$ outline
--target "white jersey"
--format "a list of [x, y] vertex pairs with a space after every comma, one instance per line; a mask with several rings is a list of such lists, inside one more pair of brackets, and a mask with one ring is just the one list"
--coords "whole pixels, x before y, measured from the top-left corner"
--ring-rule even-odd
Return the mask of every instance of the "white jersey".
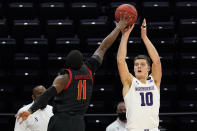
[[[38, 110], [29, 116], [27, 120], [26, 120], [21, 124], [18, 123], [23, 119], [16, 120], [15, 125], [14, 131], [47, 131], [48, 124], [49, 120], [53, 115], [52, 110], [52, 106], [47, 105], [47, 107], [46, 108], [42, 110]], [[26, 111], [30, 108], [33, 103], [32, 103], [30, 104], [29, 104], [21, 108], [18, 112], [19, 113], [25, 111]]]
[[160, 98], [160, 93], [154, 82], [153, 78], [151, 76], [151, 79], [146, 81], [146, 84], [141, 83], [139, 80], [134, 77], [133, 78], [132, 84], [128, 92], [125, 96], [124, 98], [126, 109], [127, 124], [127, 128], [131, 131], [135, 130], [138, 131], [144, 131], [147, 129], [151, 130], [152, 129], [158, 128], [159, 124], [159, 118]]
[[126, 128], [126, 123], [122, 122], [121, 120], [117, 119], [117, 120], [110, 124], [106, 129], [106, 131], [128, 131]]

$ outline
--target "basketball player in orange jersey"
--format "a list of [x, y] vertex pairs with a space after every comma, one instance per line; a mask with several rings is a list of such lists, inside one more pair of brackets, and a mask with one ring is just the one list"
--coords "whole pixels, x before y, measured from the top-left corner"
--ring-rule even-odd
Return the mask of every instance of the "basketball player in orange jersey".
[[54, 97], [54, 103], [53, 110], [54, 116], [51, 117], [48, 127], [48, 131], [85, 131], [84, 116], [89, 105], [92, 93], [93, 87], [93, 76], [98, 67], [102, 64], [102, 61], [105, 53], [108, 49], [114, 42], [121, 30], [122, 30], [131, 22], [129, 18], [127, 20], [124, 16], [116, 25], [115, 29], [105, 38], [97, 49], [94, 53], [91, 58], [90, 58], [83, 62], [83, 56], [80, 51], [74, 50], [69, 53], [66, 58], [66, 62], [67, 68], [56, 77], [51, 87], [47, 89], [45, 93], [38, 98], [30, 108], [26, 111], [16, 115], [18, 118], [22, 118], [21, 123], [28, 118], [29, 114], [30, 115], [43, 106], [47, 104], [50, 99]]
[[[129, 36], [134, 27], [134, 24], [128, 31], [122, 30], [122, 36], [117, 56], [117, 61], [119, 73], [123, 87], [123, 92], [122, 92], [124, 99], [126, 107], [127, 127], [129, 131], [158, 131], [159, 121], [160, 94], [160, 86], [162, 74], [162, 69], [161, 65], [160, 58], [157, 51], [147, 36], [146, 20], [144, 18], [141, 28], [141, 37], [147, 49], [150, 58], [144, 55], [139, 55], [134, 58], [134, 69], [135, 77], [129, 71], [127, 64], [125, 60], [127, 53], [127, 44]], [[150, 57], [152, 61], [152, 65], [151, 67]], [[150, 70], [153, 72], [149, 75]]]

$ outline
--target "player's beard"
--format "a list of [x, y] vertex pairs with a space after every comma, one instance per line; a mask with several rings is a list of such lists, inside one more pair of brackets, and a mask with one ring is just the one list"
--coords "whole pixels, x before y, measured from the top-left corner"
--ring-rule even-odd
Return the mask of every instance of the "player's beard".
[[126, 113], [118, 113], [118, 118], [123, 121], [127, 120], [126, 119]]

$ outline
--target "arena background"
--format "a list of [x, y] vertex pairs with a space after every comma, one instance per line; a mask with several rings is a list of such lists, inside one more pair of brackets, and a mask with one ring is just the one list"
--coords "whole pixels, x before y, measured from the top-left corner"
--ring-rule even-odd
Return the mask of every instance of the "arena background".
[[[128, 49], [128, 63], [132, 72], [133, 58], [136, 54], [147, 53], [143, 44], [140, 38], [140, 28], [141, 22], [144, 17], [147, 19], [148, 35], [160, 54], [163, 68], [163, 75], [161, 89], [160, 125], [163, 130], [172, 131], [197, 131], [197, 40], [197, 0], [164, 0], [160, 1], [150, 0], [118, 0], [43, 0], [1, 0], [0, 3], [0, 96], [0, 131], [13, 131], [15, 120], [14, 115], [21, 106], [32, 102], [31, 91], [33, 87], [40, 84], [49, 87], [60, 68], [64, 67], [65, 57], [69, 50], [79, 48], [86, 56], [90, 56], [107, 34], [115, 27], [114, 20], [114, 12], [117, 6], [123, 3], [129, 3], [135, 5], [139, 14], [138, 20], [129, 40]], [[116, 61], [116, 54], [120, 39], [120, 36], [107, 53], [102, 66], [96, 73], [93, 97], [86, 116], [86, 131], [104, 131], [107, 125], [116, 119], [115, 111], [117, 102], [122, 100], [121, 92], [122, 88], [117, 70]]]

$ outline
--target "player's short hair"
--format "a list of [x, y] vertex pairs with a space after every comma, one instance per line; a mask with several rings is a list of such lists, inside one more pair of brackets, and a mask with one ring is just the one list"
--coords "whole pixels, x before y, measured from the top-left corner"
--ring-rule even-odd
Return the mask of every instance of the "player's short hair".
[[[42, 85], [38, 85], [36, 86], [32, 89], [32, 93], [34, 96], [41, 95], [40, 89], [41, 90], [46, 90], [46, 88]], [[42, 93], [43, 93], [43, 92], [42, 91]]]
[[124, 101], [119, 101], [121, 102], [118, 102], [117, 106], [117, 110], [118, 110], [120, 105], [122, 104], [126, 104], [125, 103]]
[[81, 67], [83, 64], [83, 57], [82, 53], [78, 50], [74, 50], [70, 51], [68, 55], [66, 57], [66, 66], [69, 68], [77, 70], [77, 69], [81, 68]]
[[134, 60], [134, 64], [136, 60], [141, 59], [145, 59], [147, 62], [148, 66], [151, 66], [151, 61], [149, 57], [145, 55], [139, 55], [135, 57]]

